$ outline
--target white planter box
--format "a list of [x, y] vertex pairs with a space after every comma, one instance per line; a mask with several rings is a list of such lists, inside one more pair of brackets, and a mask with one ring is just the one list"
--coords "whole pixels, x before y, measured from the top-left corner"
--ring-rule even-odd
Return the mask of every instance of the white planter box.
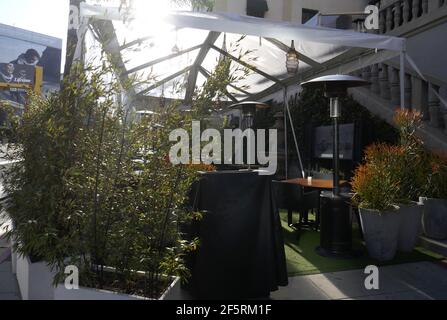
[[[23, 300], [152, 300], [144, 297], [122, 294], [110, 291], [81, 287], [76, 290], [70, 290], [66, 289], [64, 284], [60, 284], [56, 287], [53, 286], [53, 280], [55, 273], [53, 273], [45, 262], [31, 263], [29, 257], [24, 257], [15, 253], [17, 260], [17, 270], [16, 275], [21, 295]], [[182, 300], [181, 282], [179, 278], [172, 278], [173, 280], [170, 286], [165, 292], [159, 300]]]
[[28, 256], [17, 255], [16, 274], [17, 279], [22, 298], [24, 300], [54, 300], [54, 294], [53, 279], [55, 274], [50, 269], [45, 262], [32, 263]]
[[[55, 289], [54, 294], [54, 300], [153, 300], [145, 297], [130, 295], [122, 294], [110, 291], [81, 287], [79, 289], [67, 290], [63, 284], [59, 284]], [[181, 293], [180, 278], [173, 278], [173, 281], [170, 286], [165, 292], [159, 300], [181, 300], [182, 298]]]

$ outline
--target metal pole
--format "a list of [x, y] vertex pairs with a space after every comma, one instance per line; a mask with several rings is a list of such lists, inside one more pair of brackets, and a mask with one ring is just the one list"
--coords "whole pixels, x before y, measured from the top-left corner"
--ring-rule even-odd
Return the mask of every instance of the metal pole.
[[333, 193], [334, 197], [338, 197], [340, 195], [339, 180], [339, 134], [338, 117], [340, 116], [340, 112], [339, 98], [330, 98], [331, 110], [331, 116], [333, 120], [333, 178], [333, 182], [334, 184], [333, 189]]
[[338, 197], [340, 193], [339, 186], [339, 135], [338, 118], [334, 118], [333, 120], [334, 126], [334, 196]]
[[286, 100], [286, 104], [287, 114], [289, 119], [290, 125], [292, 132], [294, 140], [296, 151], [297, 153], [300, 166], [302, 178], [305, 178], [305, 174], [302, 159], [301, 154], [300, 152], [298, 143], [295, 130], [293, 123], [292, 117], [290, 111], [288, 100]]
[[402, 51], [400, 55], [400, 94], [401, 108], [404, 109], [406, 108], [405, 103], [405, 58], [406, 52], [404, 51]]
[[[251, 159], [252, 161], [251, 152], [251, 136], [250, 133], [247, 139], [247, 154], [248, 170], [251, 171]], [[247, 123], [246, 125], [248, 130], [252, 130], [253, 124], [253, 115], [250, 113], [249, 113], [246, 118]]]
[[287, 103], [288, 105], [287, 98], [287, 87], [284, 87], [284, 125], [285, 145], [285, 175], [286, 181], [288, 178], [288, 149], [287, 124]]

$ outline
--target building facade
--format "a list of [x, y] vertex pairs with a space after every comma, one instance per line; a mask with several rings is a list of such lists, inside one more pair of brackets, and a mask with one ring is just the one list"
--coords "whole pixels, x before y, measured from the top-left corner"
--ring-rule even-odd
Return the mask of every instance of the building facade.
[[266, 2], [268, 9], [265, 13], [265, 18], [278, 21], [291, 21], [301, 23], [307, 21], [310, 17], [318, 12], [326, 14], [331, 13], [340, 13], [363, 12], [370, 1], [366, 0], [286, 0], [216, 0], [215, 4], [214, 11], [219, 12], [226, 12], [247, 15], [247, 9], [251, 4], [254, 6], [263, 6]]

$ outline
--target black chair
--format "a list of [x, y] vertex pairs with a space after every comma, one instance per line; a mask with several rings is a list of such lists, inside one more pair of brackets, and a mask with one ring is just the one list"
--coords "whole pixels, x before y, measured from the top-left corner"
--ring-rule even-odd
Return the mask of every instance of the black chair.
[[[282, 181], [272, 181], [273, 195], [278, 209], [288, 210], [288, 225], [300, 228], [304, 226], [314, 226], [316, 230], [318, 230], [319, 224], [319, 191], [304, 192], [302, 187], [298, 185], [284, 182]], [[313, 209], [316, 213], [316, 219], [315, 223], [310, 223], [308, 219], [308, 213]], [[293, 222], [293, 212], [299, 212], [299, 221], [295, 225]]]

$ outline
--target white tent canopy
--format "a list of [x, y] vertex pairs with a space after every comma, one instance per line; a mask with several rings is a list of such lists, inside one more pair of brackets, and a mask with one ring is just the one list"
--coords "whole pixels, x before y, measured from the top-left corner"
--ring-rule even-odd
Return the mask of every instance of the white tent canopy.
[[[207, 13], [178, 11], [169, 13], [164, 16], [166, 22], [178, 27], [199, 29], [219, 32], [223, 32], [274, 38], [279, 38], [300, 39], [304, 41], [339, 45], [355, 47], [401, 51], [405, 50], [405, 39], [396, 37], [364, 33], [312, 26], [313, 27], [291, 22], [277, 22], [271, 21], [261, 18], [225, 13]], [[81, 3], [81, 16], [109, 20], [120, 20], [126, 17], [117, 8], [108, 8], [100, 6], [95, 6]]]
[[[234, 102], [245, 100], [261, 100], [271, 95], [281, 93], [284, 101], [285, 127], [293, 125], [288, 106], [288, 87], [298, 88], [299, 84], [315, 76], [330, 73], [349, 73], [400, 55], [400, 74], [401, 108], [405, 107], [404, 102], [406, 39], [389, 36], [320, 27], [289, 22], [276, 22], [265, 19], [225, 13], [209, 13], [182, 11], [157, 12], [148, 6], [148, 2], [141, 0], [140, 4], [143, 8], [123, 12], [119, 7], [111, 7], [82, 3], [80, 8], [81, 24], [78, 31], [78, 47], [74, 58], [80, 58], [84, 40], [98, 40], [98, 35], [89, 34], [88, 24], [96, 20], [106, 20], [108, 24], [99, 25], [99, 29], [105, 28], [110, 30], [94, 30], [97, 32], [112, 33], [114, 37], [107, 43], [101, 43], [103, 49], [121, 58], [121, 78], [135, 73], [139, 78], [152, 78], [153, 83], [144, 83], [134, 89], [133, 95], [142, 96], [161, 96], [184, 100], [187, 105], [196, 87], [204, 83], [217, 64], [220, 57], [224, 56], [254, 72], [237, 84], [227, 86], [227, 97]], [[293, 39], [299, 54], [300, 65], [297, 75], [288, 75], [285, 67], [286, 54]], [[237, 42], [239, 51], [248, 51], [253, 53], [256, 59], [251, 59], [231, 50], [231, 43]], [[297, 139], [294, 135], [295, 145], [302, 166]]]
[[[232, 100], [246, 100], [261, 92], [268, 92], [271, 87], [270, 94], [280, 91], [284, 87], [296, 85], [305, 79], [301, 75], [310, 69], [324, 69], [326, 64], [348, 52], [350, 48], [374, 49], [380, 54], [365, 56], [360, 54], [348, 65], [339, 65], [336, 73], [348, 73], [391, 58], [400, 54], [404, 63], [406, 40], [401, 38], [305, 25], [289, 22], [273, 22], [265, 19], [225, 13], [209, 13], [178, 11], [165, 12], [155, 16], [137, 9], [130, 12], [124, 12], [117, 7], [110, 7], [81, 3], [81, 16], [86, 23], [88, 18], [113, 21], [125, 67], [125, 74], [135, 73], [144, 78], [150, 75], [156, 79], [154, 85], [135, 90], [145, 95], [156, 96], [164, 95], [173, 98], [180, 98], [188, 94], [170, 88], [181, 82], [190, 81], [191, 66], [199, 67], [199, 74], [194, 77], [195, 85], [200, 86], [215, 66], [218, 59], [222, 54], [219, 49], [235, 42], [242, 35], [246, 36], [241, 45], [245, 49], [253, 51], [257, 61], [242, 61], [254, 67], [254, 72], [235, 88], [230, 86], [227, 91], [233, 96]], [[285, 67], [285, 53], [294, 39], [301, 61], [298, 76], [290, 78]], [[401, 84], [402, 107], [404, 102], [404, 73], [401, 72]], [[180, 54], [173, 54], [172, 49], [174, 45], [179, 48]], [[210, 32], [215, 32], [217, 36], [209, 38]], [[225, 32], [227, 43], [222, 40]], [[265, 39], [260, 44], [260, 38]]]
[[402, 52], [405, 48], [405, 39], [401, 38], [342, 30], [319, 27], [313, 27], [291, 22], [274, 22], [260, 18], [224, 13], [173, 12], [166, 16], [166, 20], [179, 27], [184, 27], [223, 32], [236, 33], [261, 37], [299, 39], [306, 42], [312, 42], [353, 47], [376, 49], [384, 49]]

